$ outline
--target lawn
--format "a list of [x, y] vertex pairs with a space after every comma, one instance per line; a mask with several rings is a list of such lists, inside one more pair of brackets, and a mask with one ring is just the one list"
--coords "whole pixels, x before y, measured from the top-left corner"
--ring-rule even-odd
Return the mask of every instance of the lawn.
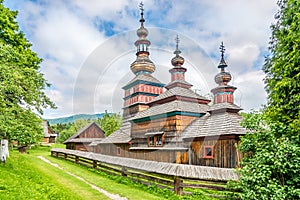
[[[70, 172], [83, 178], [87, 181], [111, 193], [126, 197], [129, 199], [164, 199], [158, 194], [152, 194], [144, 190], [127, 185], [103, 176], [90, 170], [85, 167], [76, 165], [50, 156], [50, 147], [35, 147], [24, 154], [20, 154], [15, 150], [10, 152], [11, 156], [8, 158], [7, 163], [0, 163], [0, 199], [14, 199], [18, 200], [25, 199], [83, 199], [108, 199], [107, 197], [98, 191], [92, 188], [87, 184], [66, 173], [66, 171]], [[52, 166], [38, 158], [40, 155], [64, 168], [65, 172]]]
[[18, 200], [25, 199], [68, 199], [72, 200], [87, 199], [108, 199], [108, 198], [90, 187], [88, 185], [76, 180], [75, 178], [60, 170], [53, 167], [37, 158], [37, 156], [42, 154], [46, 155], [49, 154], [49, 146], [35, 150], [28, 151], [28, 154], [20, 154], [16, 151], [10, 151], [11, 156], [10, 156], [5, 164], [3, 163], [0, 164], [0, 199], [14, 199]]
[[[92, 184], [112, 194], [117, 194], [128, 199], [137, 200], [143, 199], [147, 200], [166, 199], [213, 199], [207, 197], [203, 193], [199, 193], [195, 196], [180, 196], [174, 195], [172, 191], [159, 189], [155, 187], [149, 187], [133, 182], [122, 177], [115, 177], [98, 172], [90, 168], [74, 164], [64, 160], [55, 158], [50, 156], [50, 151], [51, 147], [40, 146], [34, 147], [24, 154], [19, 154], [16, 150], [10, 151], [11, 156], [8, 158], [7, 163], [0, 163], [0, 199], [14, 199], [18, 200], [27, 199], [73, 199], [110, 199], [100, 192], [94, 189], [89, 185]], [[39, 159], [38, 156], [42, 156], [53, 163], [57, 164], [65, 170], [59, 169]], [[88, 184], [73, 177], [70, 173], [79, 176], [89, 183]], [[64, 146], [58, 146], [52, 146], [61, 148]]]

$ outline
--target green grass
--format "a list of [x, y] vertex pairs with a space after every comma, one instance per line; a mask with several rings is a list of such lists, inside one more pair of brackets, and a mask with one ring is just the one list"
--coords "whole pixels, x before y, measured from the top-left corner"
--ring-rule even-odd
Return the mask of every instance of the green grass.
[[109, 199], [93, 189], [88, 185], [82, 182], [60, 170], [53, 167], [37, 158], [36, 154], [40, 152], [45, 152], [45, 150], [50, 148], [44, 148], [36, 151], [35, 154], [20, 154], [16, 151], [12, 151], [10, 156], [5, 164], [1, 163], [0, 166], [0, 199], [14, 199], [18, 200], [27, 199], [35, 199], [39, 200], [46, 199], [68, 199], [73, 200], [87, 199]]
[[[16, 150], [10, 152], [11, 156], [5, 164], [0, 163], [0, 199], [15, 199], [19, 200], [26, 199], [76, 199], [109, 199], [101, 193], [93, 189], [87, 184], [66, 173], [66, 171], [81, 177], [90, 183], [95, 185], [113, 194], [118, 194], [128, 199], [137, 200], [143, 199], [147, 200], [170, 199], [213, 199], [215, 198], [205, 196], [208, 194], [219, 194], [221, 193], [205, 190], [197, 190], [195, 195], [189, 196], [177, 196], [172, 191], [160, 189], [155, 186], [146, 186], [132, 181], [126, 178], [119, 176], [114, 176], [106, 174], [84, 166], [78, 165], [62, 159], [58, 159], [50, 156], [50, 151], [51, 147], [45, 146], [36, 146], [29, 150], [24, 154], [19, 154]], [[65, 172], [56, 168], [38, 158], [40, 155], [64, 168]], [[53, 145], [52, 147], [63, 149], [64, 145]]]

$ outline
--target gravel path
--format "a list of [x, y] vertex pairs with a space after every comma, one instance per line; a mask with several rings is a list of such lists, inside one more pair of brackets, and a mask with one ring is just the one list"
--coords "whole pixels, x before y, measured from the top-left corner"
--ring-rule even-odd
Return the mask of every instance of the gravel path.
[[122, 197], [117, 194], [112, 194], [107, 191], [100, 188], [95, 185], [90, 183], [83, 178], [72, 173], [67, 171], [61, 167], [57, 164], [53, 163], [44, 157], [42, 156], [38, 156], [38, 158], [51, 165], [59, 169], [64, 171], [68, 174], [87, 184], [93, 188], [101, 193], [102, 193], [108, 197], [113, 200], [127, 200], [127, 198], [126, 197]]

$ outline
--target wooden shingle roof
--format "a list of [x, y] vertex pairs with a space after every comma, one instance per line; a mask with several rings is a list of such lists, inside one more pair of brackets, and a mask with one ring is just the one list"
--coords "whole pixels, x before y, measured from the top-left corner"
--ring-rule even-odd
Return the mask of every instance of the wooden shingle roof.
[[189, 102], [176, 100], [163, 104], [159, 105], [155, 105], [144, 111], [137, 113], [135, 117], [131, 118], [131, 120], [134, 120], [149, 117], [162, 114], [165, 114], [176, 111], [182, 112], [195, 113], [204, 113], [207, 111], [208, 107], [208, 105], [191, 102]]
[[73, 138], [75, 139], [71, 139], [67, 142], [78, 143], [87, 143], [98, 142], [102, 140], [103, 139], [105, 138]]
[[192, 138], [210, 136], [230, 135], [232, 134], [237, 135], [241, 135], [246, 134], [246, 129], [241, 126], [240, 123], [243, 117], [238, 114], [239, 113], [221, 112], [223, 113], [208, 114], [196, 120], [192, 123], [183, 131], [182, 136], [184, 138]]
[[114, 132], [110, 135], [104, 139], [100, 141], [94, 142], [90, 145], [93, 146], [94, 146], [98, 144], [112, 143], [116, 144], [123, 143], [127, 143], [131, 141], [130, 132], [131, 126], [130, 122], [126, 121], [124, 123], [123, 121], [121, 128], [118, 130]]
[[210, 100], [196, 93], [190, 89], [182, 87], [175, 87], [166, 91], [160, 95], [156, 97], [150, 102], [148, 103], [151, 103], [165, 99], [169, 97], [177, 95], [179, 96], [191, 98], [200, 99], [209, 101]]
[[222, 109], [229, 109], [238, 111], [242, 110], [242, 108], [234, 104], [230, 103], [219, 103], [212, 105], [209, 109], [208, 111], [214, 111]]
[[66, 153], [73, 155], [95, 160], [105, 163], [110, 164], [127, 167], [129, 168], [151, 172], [169, 175], [182, 177], [202, 179], [219, 180], [237, 180], [239, 176], [235, 169], [203, 166], [195, 165], [180, 164], [161, 162], [129, 158], [112, 156], [105, 155], [96, 153], [88, 152], [74, 150], [53, 148], [51, 151]]
[[135, 85], [135, 82], [139, 82], [152, 83], [157, 84], [163, 86], [165, 85], [159, 81], [159, 80], [155, 78], [150, 74], [140, 74], [138, 75], [131, 80], [130, 82], [126, 84], [127, 85], [122, 88], [125, 89], [126, 89], [132, 85]]

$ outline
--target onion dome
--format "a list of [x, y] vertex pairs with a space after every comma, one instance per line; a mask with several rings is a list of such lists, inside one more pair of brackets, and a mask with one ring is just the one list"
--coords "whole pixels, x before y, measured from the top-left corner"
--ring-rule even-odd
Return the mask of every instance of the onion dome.
[[146, 73], [150, 74], [154, 72], [155, 70], [155, 66], [153, 62], [149, 59], [149, 54], [148, 47], [150, 46], [151, 42], [146, 38], [148, 35], [148, 31], [144, 26], [145, 19], [144, 18], [144, 11], [143, 4], [141, 1], [140, 5], [141, 15], [141, 19], [139, 20], [141, 24], [141, 26], [137, 31], [137, 36], [140, 38], [134, 43], [137, 48], [137, 54], [136, 52], [137, 57], [135, 61], [131, 64], [131, 69], [133, 73], [137, 75], [141, 73]]
[[165, 86], [168, 90], [173, 88], [176, 87], [190, 88], [192, 85], [189, 83], [185, 81], [185, 71], [186, 73], [187, 69], [181, 66], [184, 64], [184, 58], [179, 55], [181, 52], [178, 47], [179, 40], [178, 35], [177, 35], [175, 39], [176, 43], [176, 49], [173, 54], [177, 55], [173, 58], [172, 58], [171, 62], [174, 67], [171, 69], [169, 71], [171, 75], [171, 82], [167, 85]]
[[175, 38], [176, 42], [176, 51], [175, 49], [174, 54], [177, 55], [173, 58], [172, 58], [171, 62], [174, 67], [182, 67], [180, 66], [184, 64], [184, 58], [179, 55], [181, 52], [178, 47], [179, 39], [177, 34], [176, 40]]
[[232, 78], [230, 73], [228, 72], [224, 72], [226, 71], [218, 73], [215, 77], [215, 82], [220, 85], [227, 85], [229, 81], [230, 83], [231, 79]]
[[149, 59], [148, 54], [144, 53], [145, 54], [139, 54], [139, 55], [136, 59], [131, 65], [130, 67], [133, 73], [137, 75], [140, 73], [150, 73], [150, 74], [154, 72], [155, 70], [155, 66], [153, 62]]
[[140, 38], [146, 38], [148, 35], [148, 30], [142, 26], [137, 30], [137, 36]]
[[226, 85], [231, 81], [232, 77], [230, 73], [229, 72], [225, 72], [225, 67], [226, 69], [227, 65], [224, 58], [225, 46], [224, 48], [223, 41], [220, 46], [221, 58], [218, 68], [222, 69], [221, 70], [221, 72], [216, 75], [215, 78], [215, 82], [220, 85]]

